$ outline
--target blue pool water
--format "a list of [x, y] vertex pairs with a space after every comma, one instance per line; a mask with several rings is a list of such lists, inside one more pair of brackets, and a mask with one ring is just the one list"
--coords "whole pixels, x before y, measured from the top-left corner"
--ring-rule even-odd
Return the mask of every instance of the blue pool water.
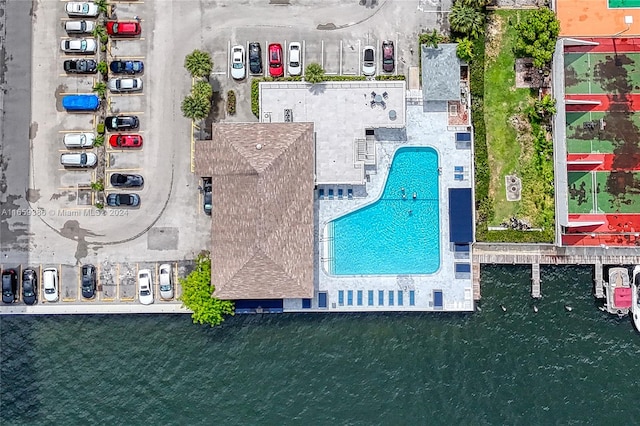
[[[341, 217], [329, 223], [329, 233], [334, 238], [330, 241], [331, 273], [337, 275], [431, 274], [438, 270], [440, 264], [439, 209], [438, 189], [439, 185], [438, 156], [434, 149], [426, 147], [406, 147], [396, 151], [383, 193], [379, 200], [358, 210]], [[403, 199], [402, 187], [407, 198]], [[417, 199], [412, 199], [415, 191]]]

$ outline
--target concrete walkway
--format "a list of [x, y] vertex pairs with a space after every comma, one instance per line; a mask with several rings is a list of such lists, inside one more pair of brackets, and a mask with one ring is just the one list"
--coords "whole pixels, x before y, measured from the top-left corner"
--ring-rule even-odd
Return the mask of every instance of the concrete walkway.
[[30, 306], [22, 304], [0, 306], [0, 315], [48, 315], [79, 314], [83, 315], [90, 314], [191, 314], [190, 310], [183, 308], [181, 303], [156, 303], [151, 305], [131, 304], [98, 304], [94, 303], [76, 304], [61, 304], [50, 303], [46, 304], [39, 304]]

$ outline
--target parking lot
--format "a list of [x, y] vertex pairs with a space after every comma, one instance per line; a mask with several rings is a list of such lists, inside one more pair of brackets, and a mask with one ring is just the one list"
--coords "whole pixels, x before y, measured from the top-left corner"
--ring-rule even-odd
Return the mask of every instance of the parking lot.
[[[181, 294], [181, 287], [178, 283], [180, 278], [184, 278], [195, 269], [195, 263], [191, 261], [183, 261], [163, 262], [171, 266], [174, 297], [169, 300], [160, 299], [159, 274], [160, 262], [120, 263], [106, 261], [96, 265], [96, 296], [91, 299], [82, 298], [81, 281], [81, 266], [60, 264], [44, 264], [24, 266], [6, 265], [0, 265], [1, 270], [13, 269], [17, 272], [19, 285], [18, 299], [16, 303], [23, 304], [22, 298], [21, 279], [23, 270], [28, 268], [33, 269], [36, 273], [38, 285], [38, 304], [55, 303], [92, 303], [131, 302], [138, 303], [137, 286], [137, 275], [139, 270], [146, 269], [151, 271], [154, 299], [154, 303], [166, 303], [177, 302]], [[44, 298], [42, 282], [42, 271], [47, 268], [55, 268], [58, 272], [58, 290], [59, 298], [57, 302], [47, 302]]]

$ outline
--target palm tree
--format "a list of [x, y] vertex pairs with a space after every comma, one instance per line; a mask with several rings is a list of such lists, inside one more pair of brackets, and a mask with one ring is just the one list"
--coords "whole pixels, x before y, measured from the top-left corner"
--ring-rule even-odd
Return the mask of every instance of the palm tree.
[[213, 63], [210, 54], [206, 52], [197, 49], [185, 56], [185, 61], [184, 65], [188, 72], [194, 77], [208, 77], [212, 71]]
[[463, 2], [456, 2], [453, 7], [449, 16], [449, 22], [452, 30], [455, 32], [470, 36], [474, 38], [483, 33], [485, 16], [481, 11], [473, 7], [465, 5]]
[[211, 84], [206, 81], [201, 80], [196, 82], [192, 88], [191, 96], [196, 97], [203, 97], [208, 100], [212, 100], [211, 99], [213, 92]]
[[424, 33], [419, 36], [420, 44], [424, 44], [428, 47], [432, 47], [435, 49], [437, 49], [439, 43], [443, 41], [443, 36], [438, 33], [435, 28], [431, 33]]
[[325, 72], [321, 65], [317, 63], [311, 63], [306, 67], [304, 76], [305, 80], [313, 84], [319, 83], [325, 80]]
[[490, 0], [457, 0], [457, 2], [462, 3], [467, 6], [469, 6], [477, 9], [481, 9], [489, 4]]
[[93, 90], [97, 93], [100, 98], [104, 99], [106, 96], [107, 87], [106, 83], [102, 82], [98, 82], [93, 86]]
[[209, 100], [201, 96], [194, 96], [190, 95], [185, 97], [182, 103], [181, 108], [184, 116], [193, 120], [202, 120], [208, 116], [211, 108], [211, 104]]
[[100, 192], [100, 191], [104, 191], [104, 183], [102, 179], [99, 179], [94, 182], [92, 182], [90, 186], [91, 186], [92, 190]]
[[556, 100], [548, 94], [540, 99], [534, 102], [534, 107], [539, 117], [544, 118], [551, 116], [556, 113]]

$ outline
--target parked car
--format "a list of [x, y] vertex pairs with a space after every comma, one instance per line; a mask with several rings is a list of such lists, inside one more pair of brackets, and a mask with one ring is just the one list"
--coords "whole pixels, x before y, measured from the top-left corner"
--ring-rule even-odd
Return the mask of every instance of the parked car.
[[85, 153], [65, 153], [61, 155], [60, 160], [61, 165], [65, 167], [76, 168], [83, 168], [94, 167], [97, 163], [97, 157], [95, 153], [91, 152], [87, 152]]
[[301, 45], [299, 42], [293, 42], [289, 44], [289, 61], [288, 70], [290, 75], [295, 76], [301, 75], [302, 72]]
[[395, 64], [394, 53], [394, 46], [393, 41], [387, 40], [388, 41], [383, 41], [382, 45], [383, 63], [383, 70], [386, 72], [393, 72]]
[[82, 95], [65, 95], [62, 99], [62, 105], [65, 110], [70, 111], [80, 112], [87, 111], [95, 111], [99, 108], [100, 104], [100, 100], [97, 95], [93, 94], [86, 94]]
[[111, 78], [108, 82], [108, 87], [111, 92], [130, 92], [142, 90], [143, 86], [142, 78]]
[[95, 21], [79, 20], [71, 20], [65, 22], [65, 29], [68, 34], [92, 34], [96, 27]]
[[77, 148], [92, 148], [95, 140], [95, 136], [93, 133], [83, 132], [79, 132], [77, 133], [69, 133], [65, 134], [63, 140], [65, 147], [70, 149]]
[[36, 272], [32, 269], [25, 269], [22, 274], [22, 291], [23, 299], [24, 303], [28, 305], [32, 305], [36, 303], [38, 298], [37, 281], [37, 276]]
[[262, 56], [260, 43], [256, 42], [251, 42], [249, 45], [249, 69], [251, 73], [256, 74], [263, 74], [262, 63]]
[[153, 295], [153, 289], [152, 284], [151, 271], [147, 269], [143, 269], [138, 271], [138, 286], [139, 300], [141, 304], [145, 305], [149, 305], [154, 302]]
[[272, 77], [282, 77], [284, 73], [283, 61], [282, 56], [282, 45], [275, 43], [269, 45], [268, 53], [269, 55], [269, 72]]
[[56, 268], [48, 268], [43, 271], [43, 281], [44, 297], [46, 301], [50, 302], [54, 302], [58, 300], [58, 272]]
[[2, 271], [2, 301], [5, 303], [14, 303], [18, 298], [18, 283], [17, 274], [14, 269], [7, 269]]
[[239, 80], [244, 79], [246, 75], [245, 60], [245, 52], [244, 47], [240, 45], [237, 45], [232, 48], [231, 71], [231, 76], [235, 79]]
[[173, 298], [174, 294], [172, 278], [172, 270], [171, 265], [167, 264], [162, 264], [159, 269], [160, 296], [162, 299], [169, 300]]
[[117, 187], [141, 187], [145, 184], [142, 176], [137, 174], [129, 174], [113, 173], [110, 177], [110, 182], [112, 186]]
[[107, 196], [107, 205], [113, 207], [126, 207], [124, 206], [135, 207], [140, 204], [140, 197], [136, 194], [116, 193], [112, 193]]
[[85, 298], [90, 299], [95, 297], [96, 285], [96, 269], [94, 265], [89, 264], [87, 265], [83, 265], [81, 269], [81, 274], [82, 296]]
[[97, 73], [97, 64], [95, 60], [89, 59], [72, 59], [70, 60], [65, 60], [63, 64], [64, 71], [68, 73], [86, 74]]
[[116, 37], [131, 37], [135, 36], [140, 35], [141, 31], [141, 26], [139, 22], [135, 21], [107, 21], [106, 26], [107, 34]]
[[139, 125], [139, 118], [136, 116], [107, 116], [105, 119], [105, 127], [110, 131], [133, 130], [138, 129]]
[[212, 211], [212, 179], [209, 177], [202, 178], [203, 183], [201, 187], [203, 194], [203, 209], [206, 215], [211, 215]]
[[110, 136], [109, 141], [110, 145], [115, 148], [140, 148], [143, 144], [143, 139], [140, 135], [136, 134], [115, 134]]
[[96, 39], [92, 38], [82, 38], [80, 39], [66, 39], [61, 41], [61, 50], [66, 53], [85, 54], [94, 54], [97, 49], [97, 44]]
[[365, 46], [363, 50], [363, 56], [362, 71], [365, 76], [373, 76], [376, 70], [375, 59], [375, 51], [373, 46]]
[[95, 17], [99, 14], [99, 10], [98, 5], [92, 2], [67, 2], [65, 8], [66, 12], [70, 17], [77, 16], [91, 17]]
[[110, 69], [112, 73], [117, 74], [138, 74], [144, 72], [144, 65], [142, 61], [136, 60], [115, 60], [110, 63]]

